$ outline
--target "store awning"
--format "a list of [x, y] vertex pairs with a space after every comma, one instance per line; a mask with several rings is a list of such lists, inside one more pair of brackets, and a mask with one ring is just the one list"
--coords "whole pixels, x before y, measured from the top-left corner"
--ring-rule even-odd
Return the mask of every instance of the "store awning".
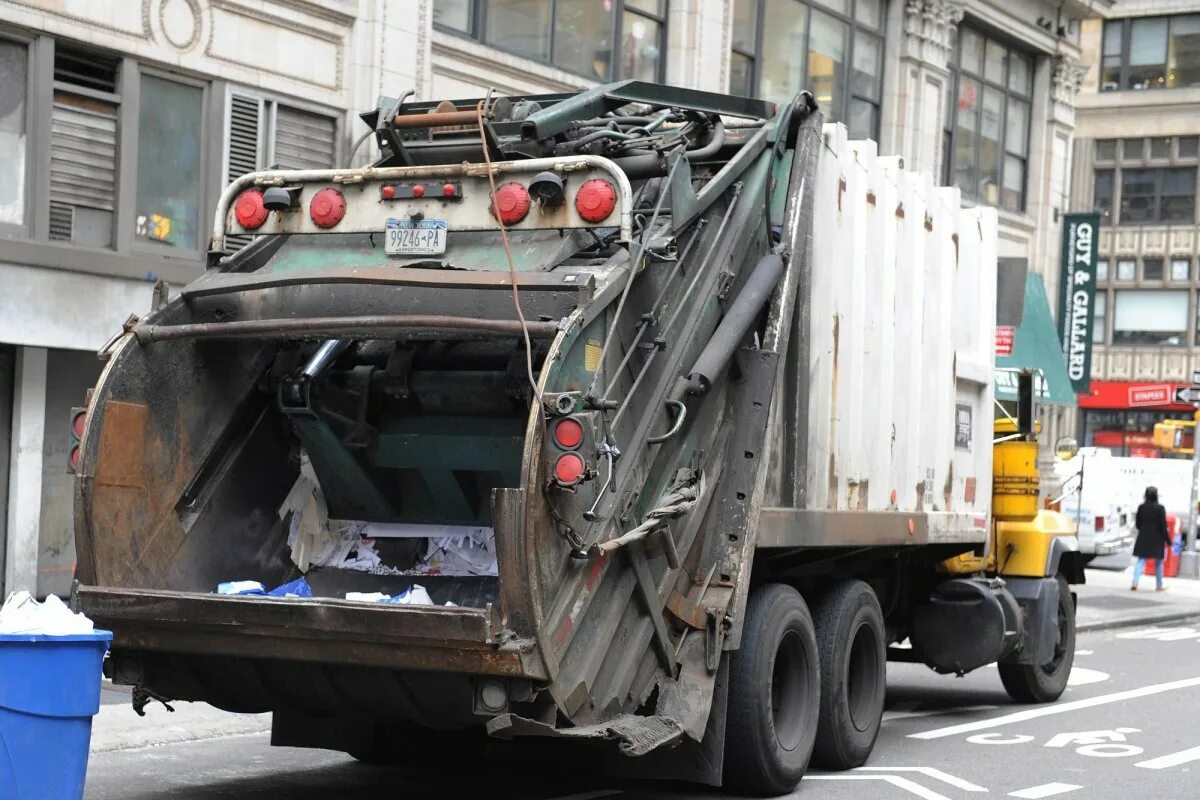
[[1004, 369], [1015, 370], [1028, 369], [1041, 370], [1041, 379], [1037, 382], [1039, 402], [1053, 405], [1076, 406], [1076, 399], [1067, 372], [1060, 342], [1051, 314], [1042, 276], [1031, 273], [1026, 276], [1023, 319], [1015, 334], [1011, 354], [996, 357], [995, 395], [998, 400], [1013, 401], [1017, 400], [1017, 381], [1015, 373], [999, 371]]

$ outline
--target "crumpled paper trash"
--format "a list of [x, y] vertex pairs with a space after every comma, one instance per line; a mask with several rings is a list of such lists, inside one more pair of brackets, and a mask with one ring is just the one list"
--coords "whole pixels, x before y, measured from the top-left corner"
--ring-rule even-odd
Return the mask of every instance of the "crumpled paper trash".
[[347, 592], [344, 599], [349, 600], [394, 605], [433, 605], [433, 601], [424, 587], [420, 585], [414, 584], [403, 592], [397, 595], [393, 596], [380, 592]]
[[276, 597], [295, 598], [312, 598], [313, 594], [312, 589], [305, 578], [302, 577], [279, 586], [267, 592], [268, 596]]
[[9, 595], [0, 611], [0, 634], [32, 634], [57, 636], [94, 633], [94, 624], [84, 614], [72, 612], [56, 595], [49, 595], [45, 601], [40, 603], [26, 591], [15, 591]]

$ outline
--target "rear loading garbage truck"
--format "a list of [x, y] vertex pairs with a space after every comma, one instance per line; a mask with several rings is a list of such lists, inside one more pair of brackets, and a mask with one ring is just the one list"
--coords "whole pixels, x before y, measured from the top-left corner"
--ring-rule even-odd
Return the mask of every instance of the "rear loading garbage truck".
[[207, 272], [124, 327], [78, 421], [75, 606], [115, 635], [107, 672], [143, 701], [202, 701], [236, 712], [273, 712], [275, 744], [339, 749], [372, 760], [436, 741], [450, 753], [470, 736], [590, 742], [632, 770], [769, 794], [791, 791], [810, 764], [846, 769], [867, 761], [881, 724], [887, 658], [915, 661], [957, 676], [995, 661], [1006, 689], [1019, 701], [1054, 701], [1063, 691], [1075, 649], [1071, 583], [1083, 580], [1070, 524], [1037, 508], [1037, 450], [1029, 375], [1018, 414], [995, 421], [992, 364], [997, 219], [990, 209], [961, 207], [957, 190], [938, 187], [823, 119], [808, 93], [784, 105], [626, 80], [576, 93], [432, 103], [386, 98], [362, 117], [377, 158], [368, 168], [254, 172], [232, 182], [218, 202]]

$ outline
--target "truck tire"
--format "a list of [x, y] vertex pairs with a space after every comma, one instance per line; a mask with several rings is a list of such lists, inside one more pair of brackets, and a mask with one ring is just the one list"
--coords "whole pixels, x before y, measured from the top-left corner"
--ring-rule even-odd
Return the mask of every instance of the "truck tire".
[[1056, 701], [1065, 690], [1073, 664], [1075, 649], [1076, 629], [1075, 610], [1069, 585], [1061, 575], [1057, 579], [1059, 583], [1058, 614], [1059, 638], [1056, 644], [1054, 657], [1045, 665], [1036, 665], [1009, 663], [999, 663], [998, 670], [1004, 687], [1012, 699], [1024, 703], [1044, 703]]
[[817, 729], [820, 685], [819, 660], [813, 622], [804, 600], [794, 588], [781, 584], [767, 584], [757, 589], [748, 601], [740, 648], [731, 654], [728, 711], [725, 740], [724, 785], [744, 793], [769, 796], [792, 792], [807, 770]]
[[860, 766], [868, 760], [880, 730], [886, 690], [886, 650], [883, 614], [874, 591], [863, 581], [849, 580], [835, 586], [813, 607], [821, 670], [820, 717], [813, 761], [825, 769], [844, 770]]

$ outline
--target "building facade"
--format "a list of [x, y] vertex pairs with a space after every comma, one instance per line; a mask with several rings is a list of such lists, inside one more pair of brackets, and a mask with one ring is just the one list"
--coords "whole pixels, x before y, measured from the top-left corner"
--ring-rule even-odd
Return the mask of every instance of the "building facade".
[[1193, 408], [1180, 397], [1200, 365], [1200, 236], [1196, 199], [1200, 166], [1200, 2], [1120, 0], [1100, 19], [1086, 21], [1081, 42], [1084, 60], [1098, 67], [1087, 74], [1077, 101], [1076, 156], [1072, 179], [1073, 209], [1098, 211], [1102, 216], [1094, 325], [1091, 393], [1081, 397], [1077, 426], [1082, 443], [1112, 448], [1119, 455], [1160, 456], [1151, 439], [1154, 423], [1166, 418], [1190, 418]]
[[[1029, 309], [1026, 273], [1053, 297], [1082, 66], [1080, 38], [1097, 3], [1014, 0], [415, 0], [0, 0], [0, 305], [0, 554], [4, 591], [26, 587], [40, 594], [68, 592], [73, 569], [70, 417], [103, 367], [96, 354], [131, 315], [149, 311], [156, 282], [175, 287], [200, 275], [215, 200], [231, 177], [262, 167], [320, 167], [366, 163], [371, 154], [352, 145], [365, 130], [355, 116], [383, 95], [449, 100], [498, 93], [555, 92], [629, 78], [785, 100], [801, 88], [811, 88], [829, 118], [846, 124], [854, 137], [876, 138], [880, 151], [961, 188], [966, 200], [1000, 208], [1002, 269], [1015, 290], [1015, 317], [1047, 316], [1045, 305]], [[1051, 439], [1064, 425], [1063, 411], [1052, 406], [1042, 434]]]

